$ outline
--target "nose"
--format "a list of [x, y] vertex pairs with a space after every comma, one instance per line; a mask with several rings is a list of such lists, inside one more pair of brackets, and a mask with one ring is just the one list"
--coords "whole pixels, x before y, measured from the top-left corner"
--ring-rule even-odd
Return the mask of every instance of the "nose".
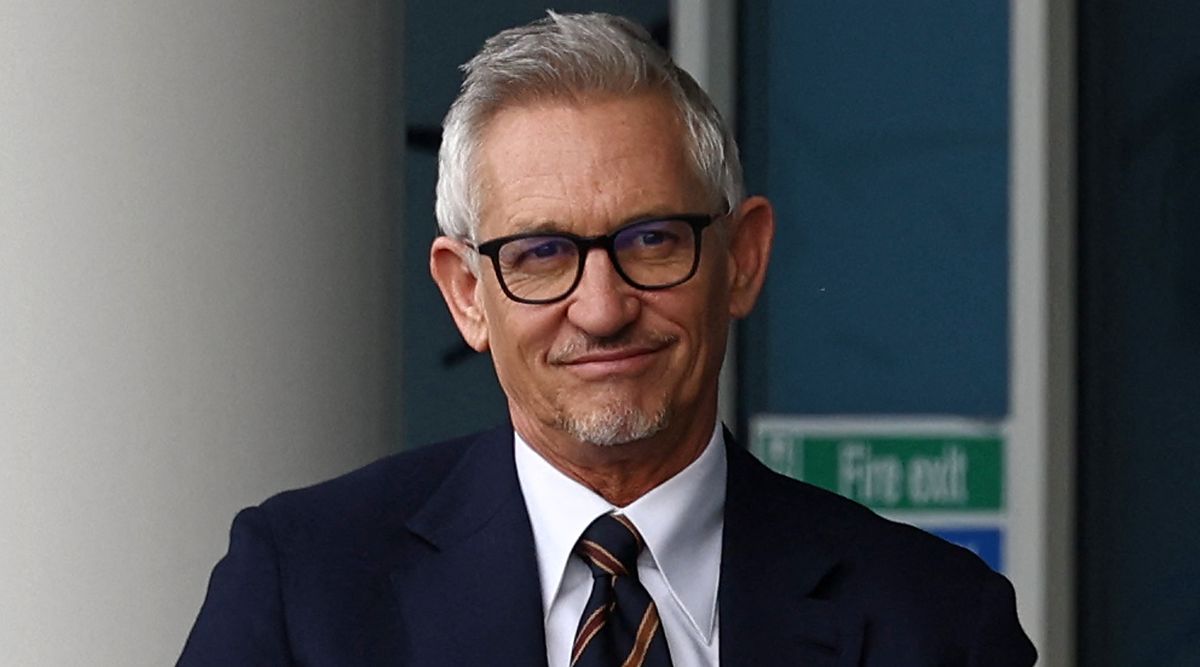
[[603, 249], [594, 248], [589, 251], [579, 284], [571, 295], [567, 311], [567, 318], [583, 332], [595, 337], [607, 337], [617, 334], [636, 319], [640, 313], [641, 301], [634, 292], [635, 288], [627, 284], [618, 273], [609, 256]]

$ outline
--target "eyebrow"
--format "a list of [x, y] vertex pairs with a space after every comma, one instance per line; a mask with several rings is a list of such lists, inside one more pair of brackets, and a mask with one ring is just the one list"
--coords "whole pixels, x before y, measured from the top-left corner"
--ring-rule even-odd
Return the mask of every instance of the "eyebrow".
[[562, 223], [554, 220], [544, 220], [542, 221], [525, 224], [518, 224], [512, 231], [510, 235], [536, 233], [554, 234], [565, 233], [568, 231]]

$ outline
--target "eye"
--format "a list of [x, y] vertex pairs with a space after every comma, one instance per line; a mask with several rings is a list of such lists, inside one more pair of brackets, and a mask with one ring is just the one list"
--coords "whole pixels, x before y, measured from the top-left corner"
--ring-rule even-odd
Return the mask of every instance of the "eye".
[[526, 250], [526, 254], [535, 258], [544, 259], [553, 257], [564, 252], [563, 242], [558, 239], [551, 239], [543, 242], [533, 247]]
[[669, 234], [662, 230], [644, 230], [639, 232], [636, 241], [638, 243], [645, 246], [653, 246], [662, 244], [673, 240]]
[[553, 236], [537, 236], [518, 239], [509, 242], [501, 247], [500, 255], [501, 263], [506, 267], [516, 270], [543, 271], [573, 261], [575, 256], [575, 246], [569, 239]]
[[673, 220], [659, 220], [640, 223], [627, 227], [617, 233], [615, 244], [618, 252], [652, 252], [659, 254], [666, 252], [673, 252], [677, 248], [682, 247], [690, 231], [686, 223]]

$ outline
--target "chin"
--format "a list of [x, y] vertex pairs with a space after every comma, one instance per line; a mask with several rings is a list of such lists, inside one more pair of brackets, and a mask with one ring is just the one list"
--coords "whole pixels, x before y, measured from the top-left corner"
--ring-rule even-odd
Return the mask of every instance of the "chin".
[[603, 447], [621, 445], [646, 439], [664, 430], [669, 422], [669, 415], [665, 406], [655, 411], [649, 411], [627, 404], [611, 404], [587, 411], [566, 409], [561, 411], [556, 421], [559, 429], [569, 434], [577, 441]]

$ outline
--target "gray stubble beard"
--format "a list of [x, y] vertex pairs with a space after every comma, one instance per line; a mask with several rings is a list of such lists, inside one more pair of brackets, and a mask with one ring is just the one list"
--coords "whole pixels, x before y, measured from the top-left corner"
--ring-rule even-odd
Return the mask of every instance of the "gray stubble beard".
[[644, 412], [629, 404], [610, 403], [582, 412], [563, 407], [557, 416], [557, 427], [578, 441], [604, 447], [620, 445], [648, 438], [664, 430], [669, 422], [669, 413], [665, 406], [652, 414]]

